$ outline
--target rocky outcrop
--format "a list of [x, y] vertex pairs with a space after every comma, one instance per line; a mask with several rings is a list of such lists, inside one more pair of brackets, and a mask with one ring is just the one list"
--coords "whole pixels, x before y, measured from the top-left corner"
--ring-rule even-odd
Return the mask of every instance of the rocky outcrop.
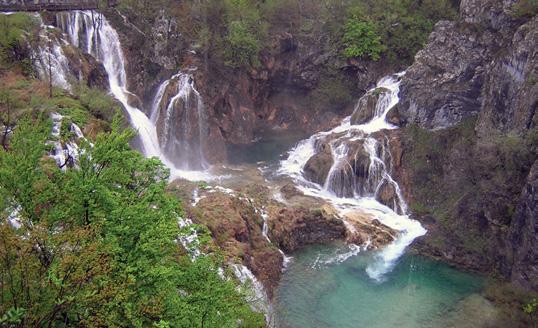
[[324, 142], [318, 142], [315, 146], [317, 153], [308, 160], [303, 169], [305, 178], [320, 185], [324, 185], [327, 178], [329, 172], [333, 164], [333, 160], [331, 151], [331, 147], [328, 143]]
[[[178, 21], [190, 13], [180, 12], [186, 8], [176, 8], [177, 12], [158, 11], [142, 14], [127, 6], [121, 13], [115, 9], [106, 11], [107, 18], [119, 33], [127, 60], [127, 72], [129, 88], [143, 100], [146, 108], [150, 108], [157, 86], [181, 69], [197, 68], [193, 75], [208, 112], [208, 129], [213, 138], [224, 140], [226, 144], [240, 145], [249, 144], [255, 139], [260, 128], [270, 128], [314, 132], [338, 125], [344, 117], [353, 111], [354, 99], [369, 89], [379, 77], [395, 69], [393, 64], [383, 60], [376, 62], [365, 60], [354, 60], [344, 61], [326, 37], [320, 36], [324, 31], [308, 34], [279, 24], [269, 34], [268, 46], [260, 55], [260, 65], [249, 70], [232, 68], [210, 54], [203, 56], [197, 53], [200, 47], [197, 35], [191, 35], [185, 25]], [[149, 30], [143, 26], [153, 26]]]
[[[416, 55], [414, 64], [409, 68], [402, 82], [399, 105], [396, 109], [399, 115], [400, 124], [419, 124], [422, 128], [432, 129], [445, 128], [459, 123], [468, 117], [493, 111], [508, 113], [516, 113], [515, 107], [526, 107], [525, 116], [517, 118], [521, 127], [528, 123], [533, 118], [529, 108], [535, 110], [536, 104], [528, 101], [529, 95], [532, 100], [533, 85], [532, 81], [525, 81], [525, 77], [532, 79], [536, 58], [536, 17], [527, 23], [513, 17], [512, 8], [515, 1], [503, 1], [470, 0], [462, 1], [460, 9], [461, 20], [457, 22], [442, 21], [437, 24], [429, 39], [427, 46]], [[494, 117], [492, 121], [505, 125], [506, 117]], [[531, 82], [526, 88], [522, 84]]]
[[328, 243], [338, 240], [344, 240], [346, 235], [346, 228], [343, 221], [339, 218], [327, 207], [323, 207], [318, 209], [294, 208], [282, 208], [269, 217], [270, 239], [286, 252], [293, 252], [307, 245]]
[[526, 183], [523, 188], [514, 216], [511, 223], [507, 239], [510, 247], [509, 254], [512, 266], [510, 276], [511, 280], [516, 282], [522, 286], [529, 289], [538, 290], [538, 188], [538, 161], [535, 161], [529, 173]]
[[389, 91], [383, 88], [378, 88], [374, 90], [367, 93], [367, 94], [360, 98], [352, 114], [351, 119], [351, 124], [355, 125], [367, 123], [369, 121], [375, 116], [376, 112], [376, 105], [379, 99], [382, 94]]
[[96, 60], [93, 56], [84, 53], [80, 50], [70, 45], [67, 45], [62, 48], [69, 62], [69, 67], [71, 74], [79, 79], [89, 87], [104, 90], [108, 90], [108, 75], [103, 65]]
[[417, 54], [415, 62], [408, 70], [402, 81], [399, 105], [387, 117], [405, 128], [391, 133], [392, 148], [398, 148], [398, 152], [393, 151], [396, 177], [402, 187], [413, 214], [428, 228], [428, 234], [417, 243], [417, 247], [426, 253], [466, 268], [491, 273], [510, 279], [527, 288], [536, 289], [536, 255], [532, 246], [535, 242], [536, 226], [533, 210], [535, 201], [533, 189], [537, 152], [537, 119], [535, 114], [538, 100], [536, 43], [538, 44], [538, 18], [523, 19], [515, 17], [512, 12], [513, 1], [463, 0], [461, 5], [459, 22], [438, 22], [425, 48]]
[[484, 137], [488, 136], [490, 131], [500, 131], [504, 133], [520, 133], [536, 126], [538, 119], [536, 112], [538, 105], [538, 46], [538, 17], [534, 17], [530, 22], [519, 26], [507, 46], [509, 50], [506, 54], [496, 57], [488, 67], [488, 73], [483, 90], [483, 103], [476, 130]]
[[417, 123], [422, 127], [430, 129], [445, 128], [461, 122], [464, 118], [475, 115], [480, 111], [481, 105], [480, 96], [485, 77], [486, 65], [491, 59], [492, 53], [491, 46], [498, 48], [494, 33], [487, 31], [483, 32], [477, 31], [471, 26], [462, 25], [456, 22], [443, 21], [437, 23], [426, 47], [416, 55], [414, 64], [410, 67], [402, 80], [400, 96], [401, 100], [397, 107], [402, 123], [407, 124]]
[[262, 232], [263, 218], [253, 205], [247, 200], [222, 191], [215, 190], [211, 192], [205, 192], [194, 208], [187, 208], [194, 222], [207, 226], [215, 243], [224, 254], [228, 262], [235, 263], [239, 262], [247, 266], [264, 286], [270, 299], [280, 279], [283, 260], [282, 254], [264, 237]]

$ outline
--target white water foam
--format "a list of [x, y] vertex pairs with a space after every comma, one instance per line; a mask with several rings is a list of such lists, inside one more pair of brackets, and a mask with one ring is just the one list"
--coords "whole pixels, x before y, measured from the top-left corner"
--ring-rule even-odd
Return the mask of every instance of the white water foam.
[[[386, 114], [398, 103], [399, 79], [404, 73], [394, 75], [385, 77], [379, 81], [376, 87], [368, 92], [374, 92], [379, 87], [387, 90], [380, 95], [376, 108], [374, 117], [367, 123], [359, 125], [351, 125], [351, 117], [344, 118], [343, 123], [332, 130], [318, 133], [305, 140], [300, 141], [297, 146], [290, 151], [287, 159], [282, 161], [279, 172], [293, 178], [298, 188], [306, 195], [324, 199], [330, 202], [343, 217], [355, 209], [359, 209], [376, 217], [381, 223], [399, 232], [398, 238], [379, 252], [372, 263], [366, 269], [369, 276], [376, 281], [382, 281], [385, 274], [391, 271], [398, 259], [415, 238], [425, 234], [426, 230], [422, 227], [418, 221], [410, 219], [406, 212], [407, 208], [399, 187], [389, 174], [384, 158], [380, 158], [377, 151], [378, 141], [370, 136], [373, 132], [397, 128], [386, 122]], [[337, 196], [330, 180], [341, 165], [349, 165], [345, 161], [347, 150], [346, 141], [364, 140], [364, 149], [370, 156], [370, 165], [367, 184], [372, 185], [367, 195], [359, 195], [356, 190], [353, 197]], [[342, 143], [330, 142], [334, 163], [323, 186], [307, 180], [303, 175], [303, 169], [310, 158], [316, 154], [316, 142], [337, 134], [336, 141]], [[399, 207], [403, 214], [398, 214], [392, 209], [378, 202], [374, 197], [384, 181], [393, 185], [398, 199]], [[356, 247], [349, 254], [354, 255], [359, 254]], [[337, 260], [346, 259], [350, 256], [339, 256]], [[347, 224], [350, 230], [352, 225]]]
[[108, 75], [110, 91], [124, 106], [130, 118], [131, 123], [138, 133], [142, 146], [142, 151], [146, 157], [157, 157], [171, 170], [171, 179], [182, 178], [194, 181], [209, 180], [215, 178], [206, 171], [193, 171], [177, 168], [161, 150], [155, 125], [142, 110], [130, 105], [129, 98], [135, 96], [127, 88], [126, 66], [125, 59], [117, 33], [103, 15], [88, 11], [73, 11], [66, 14], [58, 14], [59, 26], [69, 37], [72, 44], [92, 55], [103, 64]]

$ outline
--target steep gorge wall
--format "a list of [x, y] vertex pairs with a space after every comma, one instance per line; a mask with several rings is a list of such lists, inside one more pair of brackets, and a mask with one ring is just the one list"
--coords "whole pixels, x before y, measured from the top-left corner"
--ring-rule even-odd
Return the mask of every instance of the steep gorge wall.
[[465, 0], [461, 4], [459, 20], [454, 22], [444, 21], [438, 23], [425, 48], [418, 53], [402, 82], [400, 104], [388, 117], [404, 127], [394, 139], [401, 141], [394, 145], [397, 161], [398, 174], [415, 214], [431, 231], [418, 245], [423, 251], [458, 265], [507, 278], [529, 289], [538, 289], [538, 243], [536, 217], [536, 175], [538, 139], [536, 110], [538, 102], [538, 61], [537, 57], [538, 17], [516, 17], [513, 8], [515, 1]]
[[[196, 51], [196, 40], [181, 33], [177, 21], [159, 13], [147, 18], [149, 26], [153, 26], [149, 34], [138, 28], [138, 22], [114, 8], [104, 13], [119, 32], [128, 63], [129, 88], [140, 97], [149, 109], [158, 84], [180, 70], [191, 70], [197, 88], [203, 97], [208, 117], [208, 139], [213, 140], [207, 151], [213, 157], [208, 159], [213, 162], [226, 160], [223, 144], [248, 144], [257, 137], [260, 131], [270, 129], [314, 132], [337, 125], [343, 117], [351, 113], [355, 100], [385, 74], [398, 69], [395, 65], [383, 61], [375, 62], [371, 61], [343, 60], [336, 49], [331, 49], [325, 38], [292, 34], [285, 26], [278, 30], [271, 31], [268, 49], [260, 53], [260, 65], [253, 70], [235, 69], [199, 55]], [[329, 101], [325, 94], [341, 93], [346, 96], [338, 101]]]

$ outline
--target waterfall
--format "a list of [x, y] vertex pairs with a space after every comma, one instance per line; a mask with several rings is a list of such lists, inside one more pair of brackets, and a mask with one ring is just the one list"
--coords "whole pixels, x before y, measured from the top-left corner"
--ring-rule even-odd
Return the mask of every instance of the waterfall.
[[[162, 148], [155, 124], [142, 110], [133, 106], [129, 102], [129, 98], [135, 96], [127, 88], [126, 65], [118, 34], [103, 15], [89, 11], [73, 11], [57, 15], [58, 26], [67, 34], [72, 44], [95, 57], [98, 61], [102, 63], [108, 75], [110, 91], [115, 98], [121, 102], [128, 114], [132, 125], [138, 133], [140, 140], [143, 154], [147, 157], [158, 157], [171, 171], [171, 178], [181, 177], [193, 180], [206, 180], [212, 177], [205, 172], [190, 171], [190, 166], [178, 166], [174, 160], [174, 154], [165, 153], [166, 147]], [[205, 164], [200, 164], [200, 168], [205, 168]]]
[[42, 80], [47, 81], [51, 79], [52, 85], [71, 91], [71, 87], [70, 80], [75, 78], [71, 73], [69, 67], [69, 62], [63, 50], [62, 45], [66, 41], [49, 32], [50, 27], [45, 25], [39, 15], [34, 16], [40, 21], [41, 29], [40, 27], [38, 47], [32, 51], [33, 65], [36, 71], [38, 77]]
[[[62, 115], [53, 112], [51, 115], [52, 126], [51, 133], [52, 140], [49, 140], [47, 143], [52, 146], [49, 155], [54, 159], [56, 163], [62, 170], [66, 170], [68, 166], [71, 167], [78, 167], [78, 158], [81, 151], [77, 142], [83, 140], [87, 142], [87, 140], [84, 136], [80, 128], [74, 123], [70, 123], [68, 128], [70, 133], [72, 134], [68, 140], [62, 140], [62, 122], [64, 118]], [[94, 145], [89, 142], [90, 147]]]
[[[376, 132], [397, 128], [386, 121], [387, 113], [399, 102], [398, 98], [400, 79], [404, 72], [385, 77], [378, 82], [376, 87], [368, 92], [366, 97], [382, 90], [370, 119], [367, 123], [358, 125], [351, 124], [351, 116], [344, 119], [342, 124], [331, 130], [318, 133], [303, 141], [290, 151], [287, 159], [281, 162], [280, 173], [290, 176], [294, 179], [300, 190], [307, 195], [324, 199], [332, 203], [339, 212], [343, 214], [358, 208], [371, 214], [387, 226], [400, 232], [398, 238], [379, 252], [366, 270], [370, 277], [381, 282], [385, 274], [391, 270], [399, 258], [414, 239], [426, 233], [426, 231], [419, 222], [411, 219], [406, 215], [407, 207], [399, 186], [391, 176], [392, 159], [387, 138]], [[328, 144], [333, 162], [322, 185], [308, 180], [304, 175], [304, 169], [310, 159], [318, 154], [320, 144]], [[382, 205], [383, 197], [390, 196]]]
[[202, 149], [205, 135], [207, 134], [207, 128], [204, 105], [200, 94], [194, 86], [194, 81], [192, 75], [180, 72], [164, 82], [159, 87], [153, 101], [150, 119], [159, 128], [159, 144], [174, 164], [184, 169], [206, 169], [208, 165], [205, 159]]
[[236, 276], [243, 285], [250, 284], [250, 288], [254, 294], [250, 295], [247, 295], [247, 301], [250, 305], [255, 311], [264, 313], [266, 318], [266, 322], [272, 327], [273, 309], [268, 297], [262, 284], [250, 270], [245, 266], [241, 264], [232, 264], [231, 267], [235, 276]]

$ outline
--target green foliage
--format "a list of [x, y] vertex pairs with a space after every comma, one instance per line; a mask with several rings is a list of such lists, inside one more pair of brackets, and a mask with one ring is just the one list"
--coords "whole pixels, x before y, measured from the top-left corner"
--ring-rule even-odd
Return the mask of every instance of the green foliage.
[[[24, 53], [23, 46], [26, 37], [32, 30], [38, 26], [36, 20], [30, 15], [22, 13], [9, 14], [11, 15], [0, 14], [0, 64], [4, 65], [24, 60]], [[27, 65], [27, 60], [23, 64]]]
[[16, 326], [21, 324], [25, 313], [25, 309], [12, 307], [1, 317], [0, 318], [0, 325], [3, 327]]
[[225, 0], [224, 5], [226, 32], [222, 40], [224, 61], [226, 65], [237, 68], [242, 68], [255, 67], [259, 65], [259, 53], [262, 47], [262, 41], [265, 36], [265, 27], [261, 22], [261, 17], [258, 9], [253, 0]]
[[[21, 322], [20, 326], [163, 327], [236, 327], [238, 320], [264, 325], [258, 315], [252, 313], [232, 280], [223, 280], [217, 273], [217, 263], [210, 257], [204, 255], [193, 261], [178, 244], [177, 239], [183, 232], [179, 229], [177, 221], [182, 214], [180, 203], [165, 192], [169, 172], [157, 159], [145, 159], [140, 153], [130, 150], [129, 143], [134, 134], [131, 130], [121, 131], [117, 119], [113, 124], [111, 133], [98, 135], [93, 147], [82, 142], [77, 167], [62, 171], [46, 155], [51, 122], [42, 118], [31, 120], [19, 120], [16, 131], [11, 140], [9, 151], [0, 151], [0, 278], [2, 297], [0, 301], [0, 318], [6, 322]], [[12, 224], [7, 218], [14, 215], [18, 218], [18, 224]]]
[[383, 2], [371, 0], [358, 0], [351, 1], [348, 10], [350, 19], [359, 19], [363, 21], [375, 23], [375, 32], [380, 38], [386, 50], [386, 56], [391, 60], [402, 60], [407, 62], [411, 61], [417, 51], [423, 47], [432, 29], [435, 22], [441, 19], [452, 19], [456, 17], [456, 11], [452, 4], [449, 0], [428, 0], [424, 1], [408, 0], [388, 0]]
[[357, 57], [368, 57], [375, 61], [379, 60], [381, 53], [386, 49], [381, 42], [381, 38], [378, 34], [376, 30], [375, 24], [369, 21], [363, 21], [355, 17], [352, 17], [346, 23], [344, 29], [343, 41], [345, 48], [343, 52], [344, 56], [348, 58]]
[[529, 315], [532, 315], [537, 311], [538, 307], [538, 301], [536, 298], [531, 301], [527, 303], [523, 306], [523, 312]]
[[235, 67], [241, 67], [258, 66], [259, 64], [258, 54], [260, 50], [260, 43], [256, 36], [250, 29], [246, 22], [242, 21], [233, 21], [229, 23], [228, 29], [228, 33], [225, 40], [226, 40], [225, 52], [226, 64]]
[[81, 84], [76, 88], [75, 93], [78, 97], [80, 102], [87, 110], [90, 114], [97, 118], [108, 122], [112, 121], [113, 117], [120, 112], [119, 104], [108, 94], [106, 92], [96, 88], [90, 88], [85, 85]]

